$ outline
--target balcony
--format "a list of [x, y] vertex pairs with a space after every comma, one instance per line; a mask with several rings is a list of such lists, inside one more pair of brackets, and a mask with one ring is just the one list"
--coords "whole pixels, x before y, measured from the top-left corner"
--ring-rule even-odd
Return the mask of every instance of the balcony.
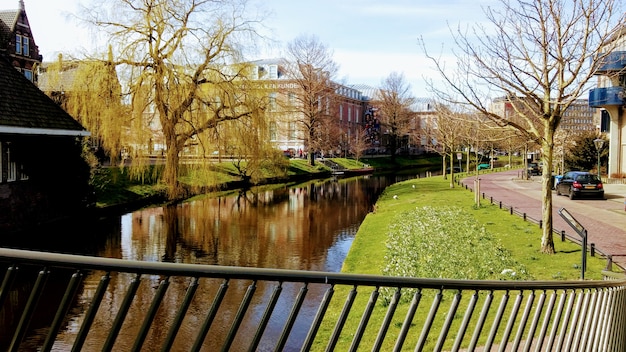
[[625, 99], [624, 88], [620, 86], [616, 86], [614, 87], [596, 88], [589, 90], [589, 107], [599, 108], [609, 106], [619, 106], [624, 105]]
[[610, 53], [605, 57], [600, 60], [598, 68], [596, 74], [600, 75], [618, 71], [623, 70], [626, 66], [626, 51], [616, 51]]

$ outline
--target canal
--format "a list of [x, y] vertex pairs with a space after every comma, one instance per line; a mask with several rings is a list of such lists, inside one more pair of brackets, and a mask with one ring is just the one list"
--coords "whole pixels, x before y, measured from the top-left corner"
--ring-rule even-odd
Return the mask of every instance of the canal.
[[[219, 196], [200, 196], [175, 205], [150, 207], [125, 214], [54, 228], [38, 229], [18, 238], [0, 238], [0, 246], [142, 261], [152, 261], [338, 272], [341, 267], [360, 224], [383, 190], [390, 184], [418, 176], [421, 170], [414, 170], [405, 174], [371, 175], [342, 179], [332, 178], [279, 187], [266, 187]], [[72, 317], [63, 330], [62, 337], [55, 345], [54, 350], [63, 351], [69, 350], [87, 308], [83, 302], [93, 295], [102, 273], [91, 273], [86, 275], [72, 311]], [[96, 351], [106, 338], [106, 328], [111, 324], [120, 302], [105, 299], [100, 309], [99, 319], [90, 333], [85, 346]], [[19, 308], [28, 297], [28, 287], [21, 287], [12, 295], [13, 309], [2, 309], [0, 316], [0, 349], [6, 348], [9, 342], [2, 332], [19, 320]], [[131, 316], [127, 317], [122, 333], [116, 342], [116, 350], [126, 350], [132, 346], [137, 327], [141, 325], [141, 316]], [[186, 282], [173, 282], [168, 299], [162, 303], [162, 319], [172, 319], [184, 294], [183, 287], [176, 292], [176, 286], [185, 287]], [[37, 324], [47, 320], [46, 316], [31, 323], [31, 330], [22, 347], [35, 352], [44, 340], [47, 326]], [[287, 347], [294, 349], [306, 334], [310, 323], [305, 317], [314, 315], [312, 308], [303, 307], [305, 318], [298, 320]], [[242, 286], [229, 291], [224, 303], [227, 307], [221, 315], [224, 319], [233, 314], [246, 287]], [[288, 315], [288, 308], [278, 304], [276, 326], [268, 326], [264, 339], [271, 342], [280, 331], [280, 317]], [[218, 344], [219, 337], [225, 334], [228, 327], [225, 323], [213, 329], [206, 342], [206, 351], [213, 351], [212, 339]], [[194, 331], [181, 331], [176, 341], [175, 350], [188, 350]], [[136, 312], [146, 311], [152, 294], [147, 289], [144, 297], [141, 289], [135, 298]], [[129, 278], [119, 278], [111, 281], [108, 291], [124, 290]], [[64, 287], [51, 282], [47, 284], [51, 295], [62, 295]], [[158, 323], [145, 346], [146, 350], [156, 349], [149, 342], [159, 340]], [[256, 309], [253, 302], [248, 319], [254, 322], [254, 315], [262, 314], [262, 309]], [[202, 320], [199, 307], [197, 314], [190, 310], [186, 319]], [[283, 294], [286, 300], [298, 293], [285, 287]], [[256, 295], [268, 295], [271, 289], [259, 286]], [[208, 296], [196, 299], [209, 305], [212, 298]], [[323, 294], [312, 289], [309, 295]], [[237, 338], [246, 339], [245, 333]], [[50, 307], [50, 314], [54, 313], [54, 307]]]

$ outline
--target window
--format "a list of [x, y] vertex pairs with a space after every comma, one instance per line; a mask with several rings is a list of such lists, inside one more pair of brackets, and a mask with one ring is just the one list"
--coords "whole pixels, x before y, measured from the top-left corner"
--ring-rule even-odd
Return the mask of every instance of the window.
[[24, 165], [22, 164], [20, 164], [19, 167], [20, 168], [19, 172], [20, 180], [28, 180], [29, 178], [29, 177], [26, 173], [24, 169]]
[[25, 56], [29, 56], [29, 38], [27, 37], [22, 36], [22, 54]]
[[296, 138], [295, 122], [291, 121], [288, 126], [288, 139], [291, 140], [295, 140]]
[[32, 83], [33, 81], [33, 72], [32, 70], [24, 69], [23, 72], [25, 77], [31, 81]]
[[269, 111], [276, 111], [276, 103], [277, 93], [273, 92], [274, 93], [270, 93], [269, 98]]
[[278, 77], [278, 66], [276, 65], [270, 65], [269, 68], [269, 78], [272, 79], [277, 79]]
[[15, 50], [16, 54], [27, 56], [29, 56], [29, 38], [21, 35], [20, 34], [16, 34], [15, 43]]
[[18, 34], [16, 34], [15, 45], [15, 50], [16, 54], [20, 54], [22, 53], [22, 49], [21, 45], [22, 41], [22, 36]]
[[272, 121], [269, 125], [269, 131], [270, 139], [271, 141], [275, 141], [277, 138], [277, 127], [276, 122]]
[[7, 163], [8, 167], [7, 182], [16, 181], [17, 177], [17, 166], [15, 162], [11, 160], [10, 150], [8, 147], [6, 153]]
[[16, 181], [17, 179], [17, 166], [15, 162], [9, 162], [8, 167], [8, 172], [7, 181], [9, 182]]

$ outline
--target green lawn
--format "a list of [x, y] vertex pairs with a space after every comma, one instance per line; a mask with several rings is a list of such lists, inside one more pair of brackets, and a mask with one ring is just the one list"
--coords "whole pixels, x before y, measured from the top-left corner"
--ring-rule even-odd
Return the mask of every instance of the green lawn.
[[[496, 205], [491, 205], [485, 199], [479, 208], [475, 207], [473, 193], [458, 185], [454, 188], [450, 188], [450, 182], [440, 177], [431, 177], [410, 180], [392, 185], [379, 197], [374, 211], [367, 216], [360, 227], [343, 267], [343, 272], [375, 274], [381, 274], [384, 267], [385, 245], [390, 226], [397, 220], [396, 215], [406, 213], [418, 207], [448, 207], [452, 205], [470, 214], [509, 251], [516, 260], [525, 266], [536, 280], [553, 280], [578, 279], [580, 275], [581, 254], [579, 245], [568, 241], [561, 242], [557, 235], [555, 239], [556, 255], [545, 255], [540, 253], [541, 229], [534, 223], [526, 222], [520, 217], [500, 208]], [[590, 279], [602, 279], [601, 272], [607, 264], [605, 258], [588, 258], [586, 277]]]
[[[369, 214], [361, 225], [342, 268], [342, 272], [381, 275], [389, 263], [388, 240], [400, 226], [420, 221], [411, 219], [421, 213], [415, 209], [426, 209], [434, 213], [440, 212], [444, 214], [451, 209], [462, 214], [464, 227], [474, 228], [468, 232], [462, 229], [457, 232], [451, 224], [455, 224], [455, 219], [427, 219], [431, 223], [451, 229], [447, 241], [433, 241], [426, 252], [422, 253], [435, 263], [446, 261], [465, 263], [464, 272], [484, 273], [485, 266], [493, 265], [497, 267], [501, 256], [504, 265], [514, 265], [525, 270], [523, 278], [537, 280], [576, 280], [580, 279], [581, 250], [580, 245], [555, 238], [556, 255], [540, 254], [541, 230], [538, 226], [485, 201], [480, 207], [475, 207], [473, 193], [460, 186], [450, 189], [450, 182], [438, 176], [405, 181], [388, 187], [380, 197], [373, 212]], [[324, 350], [351, 288], [340, 286], [336, 290], [314, 346], [314, 350]], [[372, 288], [361, 287], [336, 347], [337, 351], [348, 349], [369, 299]], [[359, 350], [370, 350], [387, 311], [386, 301], [383, 294], [378, 299]], [[413, 321], [413, 326], [404, 345], [405, 350], [414, 350], [423, 321], [427, 315], [435, 290], [424, 290], [424, 296]], [[390, 350], [399, 331], [409, 306], [405, 301], [398, 305], [382, 349]], [[602, 279], [601, 271], [606, 267], [606, 258], [588, 257], [586, 278], [598, 280]], [[425, 349], [432, 350], [446, 314], [440, 314], [434, 321]], [[420, 272], [428, 274], [420, 277], [443, 277], [440, 272], [451, 269], [437, 264], [436, 269], [428, 273], [428, 268], [420, 267]], [[487, 322], [492, 320], [503, 293], [496, 292]], [[454, 336], [463, 316], [457, 313], [452, 324], [450, 336]], [[419, 237], [434, 236], [426, 226], [421, 234], [415, 234], [405, 231], [402, 236], [409, 237], [413, 235]], [[444, 293], [441, 310], [447, 310], [451, 293]], [[489, 280], [503, 280], [499, 267]], [[468, 304], [469, 296], [464, 294], [461, 301], [459, 311]], [[451, 346], [452, 338], [449, 336], [445, 345], [448, 350]], [[479, 343], [484, 345], [486, 332], [482, 333]], [[508, 317], [512, 303], [509, 303], [504, 316]], [[474, 263], [477, 269], [473, 272], [467, 263]], [[437, 248], [437, 242], [446, 243], [441, 247]], [[472, 243], [468, 242], [469, 234], [473, 236]], [[500, 337], [504, 329], [502, 326], [498, 331]], [[476, 320], [478, 314], [474, 314], [472, 320]], [[417, 267], [424, 264], [415, 262]], [[476, 241], [486, 242], [477, 245]], [[473, 227], [472, 221], [479, 225]], [[520, 279], [513, 277], [505, 279]]]

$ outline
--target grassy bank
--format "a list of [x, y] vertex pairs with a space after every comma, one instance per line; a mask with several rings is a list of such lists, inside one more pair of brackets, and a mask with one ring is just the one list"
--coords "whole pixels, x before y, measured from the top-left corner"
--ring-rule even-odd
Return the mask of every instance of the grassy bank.
[[[382, 274], [382, 270], [385, 266], [384, 251], [391, 225], [397, 222], [399, 218], [419, 207], [446, 208], [453, 206], [472, 216], [492, 236], [494, 241], [504, 246], [520, 264], [524, 265], [535, 280], [576, 279], [580, 277], [581, 254], [579, 245], [568, 241], [562, 242], [556, 239], [556, 255], [544, 255], [540, 253], [541, 229], [535, 224], [523, 221], [520, 217], [510, 214], [496, 205], [482, 204], [479, 208], [475, 207], [473, 193], [459, 186], [451, 189], [449, 182], [441, 177], [432, 177], [405, 181], [388, 187], [380, 197], [373, 213], [368, 214], [361, 226], [344, 264], [343, 271], [357, 273]], [[592, 258], [587, 262], [588, 279], [601, 279], [600, 271], [607, 265], [603, 258]], [[431, 253], [431, 255], [439, 256], [444, 260], [450, 254], [445, 250], [441, 253]], [[433, 272], [431, 277], [439, 277], [440, 273]]]
[[[107, 167], [96, 170], [92, 182], [98, 207], [107, 207], [120, 204], [135, 202], [144, 199], [154, 199], [163, 198], [166, 190], [165, 185], [159, 183], [163, 169], [163, 165], [148, 165], [140, 172], [127, 167]], [[215, 162], [204, 168], [192, 167], [182, 167], [180, 181], [184, 185], [191, 188], [225, 188], [229, 183], [241, 180], [237, 175], [237, 171], [231, 162]], [[409, 167], [419, 167], [439, 164], [440, 157], [431, 157], [399, 156], [392, 161], [389, 157], [363, 158], [359, 160], [344, 158], [330, 158], [336, 163], [347, 169], [362, 169], [365, 165], [373, 167], [377, 170], [388, 170]], [[289, 159], [286, 175], [278, 175], [269, 170], [262, 170], [263, 178], [268, 179], [302, 177], [315, 177], [329, 174], [331, 169], [317, 161], [314, 166], [309, 165], [307, 159]]]
[[[134, 171], [128, 167], [107, 167], [96, 170], [92, 182], [96, 199], [96, 206], [100, 208], [136, 202], [143, 199], [156, 199], [165, 198], [166, 186], [159, 182], [163, 169], [163, 165], [149, 165], [141, 173]], [[179, 180], [183, 185], [192, 189], [207, 189], [228, 187], [229, 183], [241, 180], [236, 174], [237, 170], [230, 162], [214, 162], [209, 167], [201, 168], [195, 167], [191, 168], [183, 167], [181, 171], [182, 175]], [[308, 165], [307, 161], [302, 159], [290, 159], [286, 177], [295, 177], [302, 176], [313, 177], [317, 174], [329, 173], [330, 169], [318, 162], [315, 166]], [[358, 168], [361, 164], [345, 161], [348, 168]], [[270, 179], [278, 176], [268, 171], [264, 173], [264, 177]]]
[[[387, 188], [376, 203], [375, 211], [369, 214], [361, 225], [342, 268], [342, 272], [384, 275], [389, 274], [398, 275], [397, 268], [408, 273], [404, 276], [502, 280], [576, 280], [580, 279], [581, 250], [579, 245], [555, 238], [556, 255], [540, 254], [541, 231], [537, 225], [510, 214], [496, 205], [474, 206], [473, 193], [459, 186], [451, 189], [449, 181], [438, 176], [429, 178], [415, 179], [395, 184]], [[369, 291], [365, 287], [355, 301], [337, 346], [336, 350], [347, 350], [369, 298]], [[330, 336], [350, 287], [338, 287], [328, 310], [329, 314], [320, 330], [321, 334], [314, 350], [323, 350], [327, 341], [324, 336]], [[365, 334], [360, 345], [364, 350], [373, 346], [376, 336], [375, 328], [380, 327], [386, 313], [388, 299], [382, 291], [368, 325], [373, 329], [370, 334]], [[408, 301], [401, 301], [394, 315], [383, 350], [391, 350], [409, 306]], [[603, 258], [588, 258], [586, 278], [600, 280], [607, 261]], [[419, 306], [413, 325], [420, 326], [427, 315], [434, 292], [425, 289], [423, 301], [429, 302]], [[414, 349], [420, 331], [414, 331], [409, 334], [404, 346], [408, 350]], [[432, 350], [437, 336], [429, 337], [425, 350]], [[451, 331], [457, 331], [462, 316], [455, 316]], [[440, 331], [443, 321], [435, 320], [431, 331]], [[491, 309], [487, 321], [494, 319], [496, 309]], [[464, 297], [459, 306], [467, 305], [468, 298]], [[499, 302], [502, 293], [497, 293], [494, 302]], [[444, 302], [451, 298], [444, 296]], [[484, 337], [479, 343], [485, 343]]]

